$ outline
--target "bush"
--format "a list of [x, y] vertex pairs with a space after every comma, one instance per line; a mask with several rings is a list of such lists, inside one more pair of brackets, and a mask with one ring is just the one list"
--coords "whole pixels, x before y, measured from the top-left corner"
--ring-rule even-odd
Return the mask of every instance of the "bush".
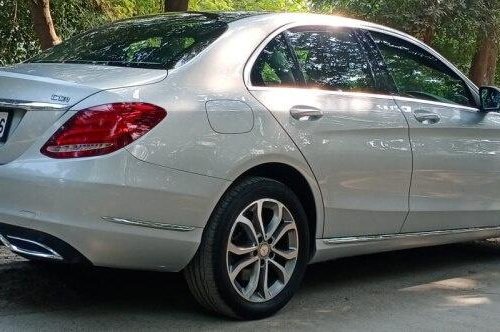
[[[34, 32], [28, 2], [25, 0], [0, 0], [0, 66], [3, 66], [24, 61], [40, 52], [40, 47], [38, 39]], [[63, 40], [79, 32], [101, 24], [110, 20], [110, 17], [97, 2], [82, 0], [74, 0], [70, 1], [60, 0], [52, 0], [51, 3], [53, 19], [56, 26], [57, 33], [61, 36]]]

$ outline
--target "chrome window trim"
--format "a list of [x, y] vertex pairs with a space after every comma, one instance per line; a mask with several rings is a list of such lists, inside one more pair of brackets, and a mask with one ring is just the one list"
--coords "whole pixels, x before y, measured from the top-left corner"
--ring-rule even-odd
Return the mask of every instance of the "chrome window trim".
[[392, 95], [378, 94], [366, 92], [341, 91], [316, 89], [314, 88], [309, 89], [297, 87], [293, 88], [287, 87], [259, 87], [255, 86], [249, 91], [266, 91], [270, 90], [285, 91], [298, 91], [302, 92], [306, 91], [312, 94], [324, 94], [344, 96], [344, 95], [349, 96], [356, 96], [368, 98], [391, 99], [395, 98]]
[[475, 108], [473, 107], [450, 103], [440, 102], [433, 101], [424, 99], [414, 98], [409, 97], [397, 96], [396, 95], [391, 97], [395, 100], [399, 100], [403, 101], [416, 102], [423, 104], [427, 104], [446, 107], [457, 108], [470, 111], [479, 112], [479, 108]]
[[180, 225], [163, 223], [154, 222], [135, 219], [128, 219], [116, 217], [103, 216], [105, 217], [101, 217], [102, 220], [118, 224], [133, 226], [137, 226], [141, 227], [159, 229], [174, 231], [183, 232], [193, 231], [196, 227]]
[[293, 88], [287, 87], [260, 87], [256, 86], [248, 90], [251, 91], [268, 91], [272, 90], [283, 91], [292, 91], [297, 90], [302, 93], [306, 91], [312, 94], [323, 94], [327, 95], [348, 96], [357, 96], [363, 98], [370, 98], [389, 99], [421, 103], [445, 107], [456, 108], [476, 112], [480, 111], [478, 108], [470, 107], [462, 105], [449, 103], [439, 102], [429, 100], [407, 97], [398, 96], [396, 95], [380, 94], [365, 92], [339, 91], [328, 90], [314, 89], [309, 89], [298, 87]]
[[472, 233], [488, 231], [500, 231], [500, 226], [494, 226], [490, 227], [468, 228], [463, 229], [443, 230], [408, 233], [393, 234], [375, 235], [362, 236], [344, 237], [331, 238], [322, 240], [327, 245], [356, 244], [361, 243], [380, 242], [378, 241], [395, 240], [417, 238], [423, 237], [452, 235]]

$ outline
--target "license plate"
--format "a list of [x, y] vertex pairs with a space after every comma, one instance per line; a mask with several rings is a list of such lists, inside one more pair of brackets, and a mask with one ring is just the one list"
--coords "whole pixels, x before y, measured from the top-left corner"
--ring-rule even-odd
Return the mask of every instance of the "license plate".
[[5, 142], [7, 138], [9, 128], [11, 119], [10, 118], [10, 112], [0, 111], [0, 142]]

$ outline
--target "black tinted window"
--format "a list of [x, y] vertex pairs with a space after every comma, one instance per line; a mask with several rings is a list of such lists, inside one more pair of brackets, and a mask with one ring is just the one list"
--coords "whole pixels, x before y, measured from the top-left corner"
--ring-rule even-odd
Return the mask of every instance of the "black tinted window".
[[48, 50], [30, 61], [35, 62], [78, 63], [93, 63], [97, 64], [165, 69], [169, 69], [180, 65], [192, 58], [222, 34], [227, 28], [227, 24], [214, 18], [198, 14], [183, 14], [179, 15], [167, 15], [142, 18], [118, 22], [84, 33]]
[[470, 91], [463, 80], [454, 72], [445, 65], [438, 59], [428, 52], [413, 44], [395, 37], [376, 32], [371, 32], [372, 37], [378, 46], [386, 62], [387, 68], [395, 82], [400, 95], [410, 97], [442, 102], [459, 104], [469, 106], [475, 105], [471, 98]]
[[370, 67], [365, 54], [358, 41], [354, 31], [341, 29], [330, 31], [321, 30], [314, 28], [300, 28], [289, 31], [289, 38], [304, 72], [305, 78], [308, 86], [316, 88], [332, 90], [353, 91], [364, 91], [371, 92], [375, 90], [374, 82]]
[[271, 86], [292, 87], [297, 84], [298, 77], [293, 58], [290, 52], [283, 35], [279, 35], [268, 44], [259, 56], [255, 63], [251, 73], [251, 80], [253, 85], [258, 86]]

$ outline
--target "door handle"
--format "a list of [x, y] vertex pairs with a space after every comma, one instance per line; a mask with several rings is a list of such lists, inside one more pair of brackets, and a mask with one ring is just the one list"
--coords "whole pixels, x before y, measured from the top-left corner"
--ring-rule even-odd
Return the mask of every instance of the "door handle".
[[319, 119], [320, 118], [324, 115], [322, 110], [319, 109], [315, 107], [300, 105], [296, 106], [295, 106], [290, 109], [290, 113], [293, 118], [300, 121], [315, 120]]
[[417, 110], [413, 112], [414, 116], [418, 122], [425, 124], [434, 124], [439, 122], [441, 117], [437, 114], [430, 111], [422, 110]]

